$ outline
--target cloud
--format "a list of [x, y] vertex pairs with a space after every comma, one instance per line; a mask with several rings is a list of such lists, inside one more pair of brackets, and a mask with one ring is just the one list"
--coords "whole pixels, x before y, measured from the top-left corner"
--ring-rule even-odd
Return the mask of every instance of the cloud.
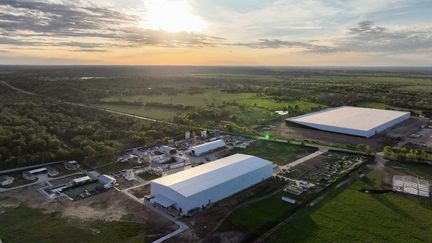
[[432, 27], [415, 29], [401, 28], [389, 28], [377, 25], [371, 21], [360, 21], [357, 25], [346, 30], [344, 36], [332, 38], [326, 41], [330, 43], [326, 45], [318, 44], [316, 40], [306, 41], [293, 41], [278, 39], [259, 39], [258, 41], [248, 42], [231, 43], [230, 45], [261, 49], [272, 48], [299, 48], [306, 52], [322, 53], [341, 52], [359, 52], [364, 53], [387, 54], [425, 53], [432, 53]]
[[292, 41], [283, 40], [277, 39], [260, 39], [260, 40], [252, 42], [241, 43], [232, 43], [227, 45], [229, 45], [246, 47], [260, 49], [267, 49], [288, 48], [299, 48], [304, 50], [325, 52], [329, 47], [306, 42]]
[[0, 45], [34, 46], [75, 47], [82, 49], [120, 47], [158, 46], [169, 47], [192, 47], [213, 46], [224, 39], [197, 33], [189, 33], [183, 32], [171, 33], [160, 30], [156, 31], [138, 27], [139, 18], [135, 15], [106, 7], [98, 6], [82, 1], [61, 3], [34, 1], [4, 0], [0, 6]]
[[296, 48], [298, 47], [305, 48], [309, 47], [309, 44], [301, 42], [291, 41], [282, 40], [278, 39], [259, 39], [258, 41], [243, 43], [233, 43], [229, 45], [239, 46], [243, 46], [253, 48], [263, 49], [270, 48]]
[[354, 19], [368, 19], [368, 14], [400, 8], [406, 5], [407, 0], [385, 0], [381, 1], [365, 0], [342, 1], [338, 0], [329, 1], [315, 0], [296, 1], [292, 0], [249, 1], [243, 0], [234, 2], [227, 0], [216, 1], [206, 0], [189, 0], [195, 8], [195, 13], [208, 20], [214, 35], [188, 32], [168, 32], [160, 30], [145, 29], [139, 25], [141, 20], [138, 12], [122, 9], [116, 0], [109, 0], [117, 3], [116, 7], [102, 5], [103, 1], [91, 2], [84, 0], [67, 1], [59, 0], [46, 1], [42, 0], [1, 0], [0, 5], [0, 45], [7, 49], [38, 49], [56, 48], [73, 52], [107, 52], [117, 48], [136, 48], [144, 46], [153, 46], [170, 48], [185, 47], [241, 47], [257, 49], [293, 49], [307, 53], [359, 53], [388, 55], [399, 54], [432, 53], [432, 29], [429, 25], [420, 27], [379, 25], [371, 21], [363, 21], [344, 27]]
[[334, 40], [335, 45], [332, 49], [332, 51], [343, 52], [360, 52], [371, 53], [388, 54], [411, 53], [421, 53], [425, 52], [430, 53], [432, 52], [432, 27], [414, 28], [392, 28], [380, 26], [371, 21], [362, 21], [357, 24], [357, 26], [350, 28], [345, 36], [339, 39]]

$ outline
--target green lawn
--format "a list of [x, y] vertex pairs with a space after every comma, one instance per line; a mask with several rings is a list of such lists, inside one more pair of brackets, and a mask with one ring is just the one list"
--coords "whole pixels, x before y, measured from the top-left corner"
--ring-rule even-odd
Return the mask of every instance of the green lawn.
[[268, 160], [274, 163], [281, 165], [287, 164], [316, 151], [316, 148], [307, 147], [298, 145], [276, 142], [267, 141], [263, 140], [259, 140], [249, 145], [246, 149], [236, 148], [231, 153], [242, 153], [257, 156]]
[[258, 235], [264, 231], [269, 227], [281, 221], [294, 207], [294, 205], [289, 204], [281, 200], [282, 193], [279, 193], [274, 196], [251, 204], [237, 210], [232, 213], [223, 223], [217, 231], [223, 232], [232, 231], [240, 231], [247, 234], [252, 235]]
[[145, 233], [145, 225], [137, 223], [114, 221], [109, 222], [103, 221], [80, 221], [73, 219], [67, 219], [63, 218], [57, 213], [45, 213], [41, 210], [21, 206], [14, 209], [9, 209], [4, 213], [0, 215], [0, 238], [5, 242], [97, 242], [143, 242], [147, 241]]
[[377, 171], [338, 194], [332, 199], [320, 204], [310, 212], [300, 215], [290, 223], [281, 228], [272, 235], [270, 242], [429, 242], [432, 238], [432, 201], [428, 199], [393, 193], [379, 194], [372, 194], [360, 192], [359, 189], [378, 187], [377, 183], [381, 177]]

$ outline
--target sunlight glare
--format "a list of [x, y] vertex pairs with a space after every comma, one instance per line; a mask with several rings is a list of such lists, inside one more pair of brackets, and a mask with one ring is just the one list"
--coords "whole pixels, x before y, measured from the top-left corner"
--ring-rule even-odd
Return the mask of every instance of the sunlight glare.
[[199, 32], [203, 31], [205, 24], [203, 19], [199, 16], [194, 14], [192, 10], [192, 6], [188, 2], [181, 0], [149, 0], [145, 2], [144, 16], [140, 24], [142, 28], [157, 30], [163, 30], [169, 32], [178, 32], [182, 31], [191, 32]]

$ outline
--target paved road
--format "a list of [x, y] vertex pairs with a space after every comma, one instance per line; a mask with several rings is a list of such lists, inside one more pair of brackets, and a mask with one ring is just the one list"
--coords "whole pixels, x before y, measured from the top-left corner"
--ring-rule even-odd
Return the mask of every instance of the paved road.
[[323, 150], [320, 150], [313, 153], [299, 159], [295, 161], [285, 165], [278, 167], [282, 170], [287, 169], [289, 169], [307, 161], [319, 156], [327, 152], [327, 150], [321, 151]]
[[0, 79], [0, 83], [10, 88], [22, 93], [29, 95], [36, 95], [35, 93], [21, 89], [11, 85], [4, 81], [1, 81]]

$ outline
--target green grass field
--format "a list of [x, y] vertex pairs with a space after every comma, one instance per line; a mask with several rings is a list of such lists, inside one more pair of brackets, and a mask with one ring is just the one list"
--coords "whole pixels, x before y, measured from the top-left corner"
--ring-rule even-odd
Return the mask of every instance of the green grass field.
[[194, 94], [180, 93], [176, 95], [170, 95], [164, 94], [151, 96], [149, 95], [132, 96], [118, 97], [113, 97], [102, 99], [102, 101], [116, 101], [139, 102], [145, 103], [150, 102], [155, 102], [167, 104], [181, 104], [187, 106], [201, 107], [207, 104], [222, 104], [222, 102], [237, 101], [243, 99], [252, 98], [256, 95], [252, 93], [227, 93], [219, 91], [208, 91], [203, 93], [198, 94]]
[[0, 226], [0, 238], [5, 242], [61, 242], [65, 243], [72, 242], [146, 242], [145, 225], [138, 223], [115, 221], [108, 222], [106, 221], [82, 221], [69, 218], [63, 218], [57, 213], [45, 213], [41, 210], [20, 206], [20, 207], [8, 210], [1, 215]]
[[260, 233], [271, 224], [274, 224], [282, 220], [294, 207], [294, 205], [289, 204], [281, 200], [282, 193], [279, 193], [271, 197], [248, 205], [233, 212], [223, 223], [217, 231], [223, 232], [232, 231], [240, 231], [252, 235], [256, 235]]
[[116, 111], [123, 112], [135, 115], [156, 119], [168, 121], [172, 119], [179, 111], [174, 109], [164, 108], [151, 107], [141, 106], [116, 105], [112, 104], [106, 104], [102, 105], [98, 104], [97, 107]]
[[402, 167], [406, 169], [406, 173], [407, 171], [409, 174], [413, 174], [417, 176], [424, 177], [424, 178], [432, 181], [432, 166], [426, 164], [404, 163], [393, 161], [392, 161], [388, 163], [389, 166], [393, 166], [397, 168]]
[[155, 174], [149, 173], [146, 172], [146, 173], [139, 174], [138, 176], [143, 179], [148, 181], [156, 179], [160, 177], [160, 176]]
[[[308, 111], [313, 108], [322, 107], [326, 107], [323, 105], [302, 101], [292, 101], [278, 102], [270, 98], [260, 97], [256, 97], [254, 93], [229, 93], [218, 91], [208, 91], [203, 93], [190, 95], [186, 93], [180, 93], [172, 96], [164, 94], [152, 96], [148, 95], [116, 97], [102, 99], [102, 101], [109, 102], [140, 102], [144, 104], [148, 102], [156, 102], [166, 104], [181, 105], [190, 106], [198, 108], [211, 104], [220, 105], [224, 102], [236, 102], [241, 105], [245, 105], [247, 109], [240, 109], [240, 106], [227, 105], [224, 109], [228, 110], [230, 114], [236, 114], [240, 122], [244, 124], [257, 123], [264, 123], [270, 119], [278, 117], [272, 113], [276, 110], [281, 110], [286, 107], [297, 107], [301, 111]], [[98, 107], [118, 111], [129, 113], [151, 118], [165, 120], [170, 120], [176, 115], [185, 111], [167, 107], [138, 106], [114, 104], [97, 104]]]
[[317, 108], [320, 107], [324, 108], [327, 106], [319, 104], [310, 102], [300, 101], [288, 101], [278, 102], [270, 98], [246, 98], [248, 99], [243, 99], [239, 100], [239, 103], [242, 104], [249, 106], [256, 106], [267, 109], [272, 111], [281, 110], [285, 107], [289, 107], [289, 106], [293, 107], [298, 106], [299, 110], [302, 111], [308, 111], [313, 108]]
[[335, 196], [335, 197], [320, 204], [312, 210], [297, 217], [293, 221], [281, 228], [272, 235], [270, 242], [429, 242], [432, 238], [432, 201], [428, 199], [394, 193], [378, 194], [363, 193], [359, 191], [361, 189], [379, 187], [377, 184], [382, 176], [379, 172], [375, 171], [366, 177]]
[[231, 153], [242, 153], [257, 156], [268, 160], [274, 163], [281, 165], [287, 164], [316, 151], [316, 148], [307, 147], [298, 145], [276, 142], [267, 141], [263, 140], [259, 140], [249, 145], [246, 149], [236, 148]]
[[404, 86], [400, 88], [398, 89], [402, 91], [413, 92], [430, 93], [432, 93], [432, 86], [429, 82], [428, 84], [422, 84], [414, 85]]
[[[397, 110], [408, 111], [410, 110], [405, 108], [394, 106], [389, 105], [377, 102], [361, 102], [357, 104], [358, 106], [363, 107], [379, 109], [386, 109]], [[421, 112], [418, 110], [413, 110], [419, 112]]]

